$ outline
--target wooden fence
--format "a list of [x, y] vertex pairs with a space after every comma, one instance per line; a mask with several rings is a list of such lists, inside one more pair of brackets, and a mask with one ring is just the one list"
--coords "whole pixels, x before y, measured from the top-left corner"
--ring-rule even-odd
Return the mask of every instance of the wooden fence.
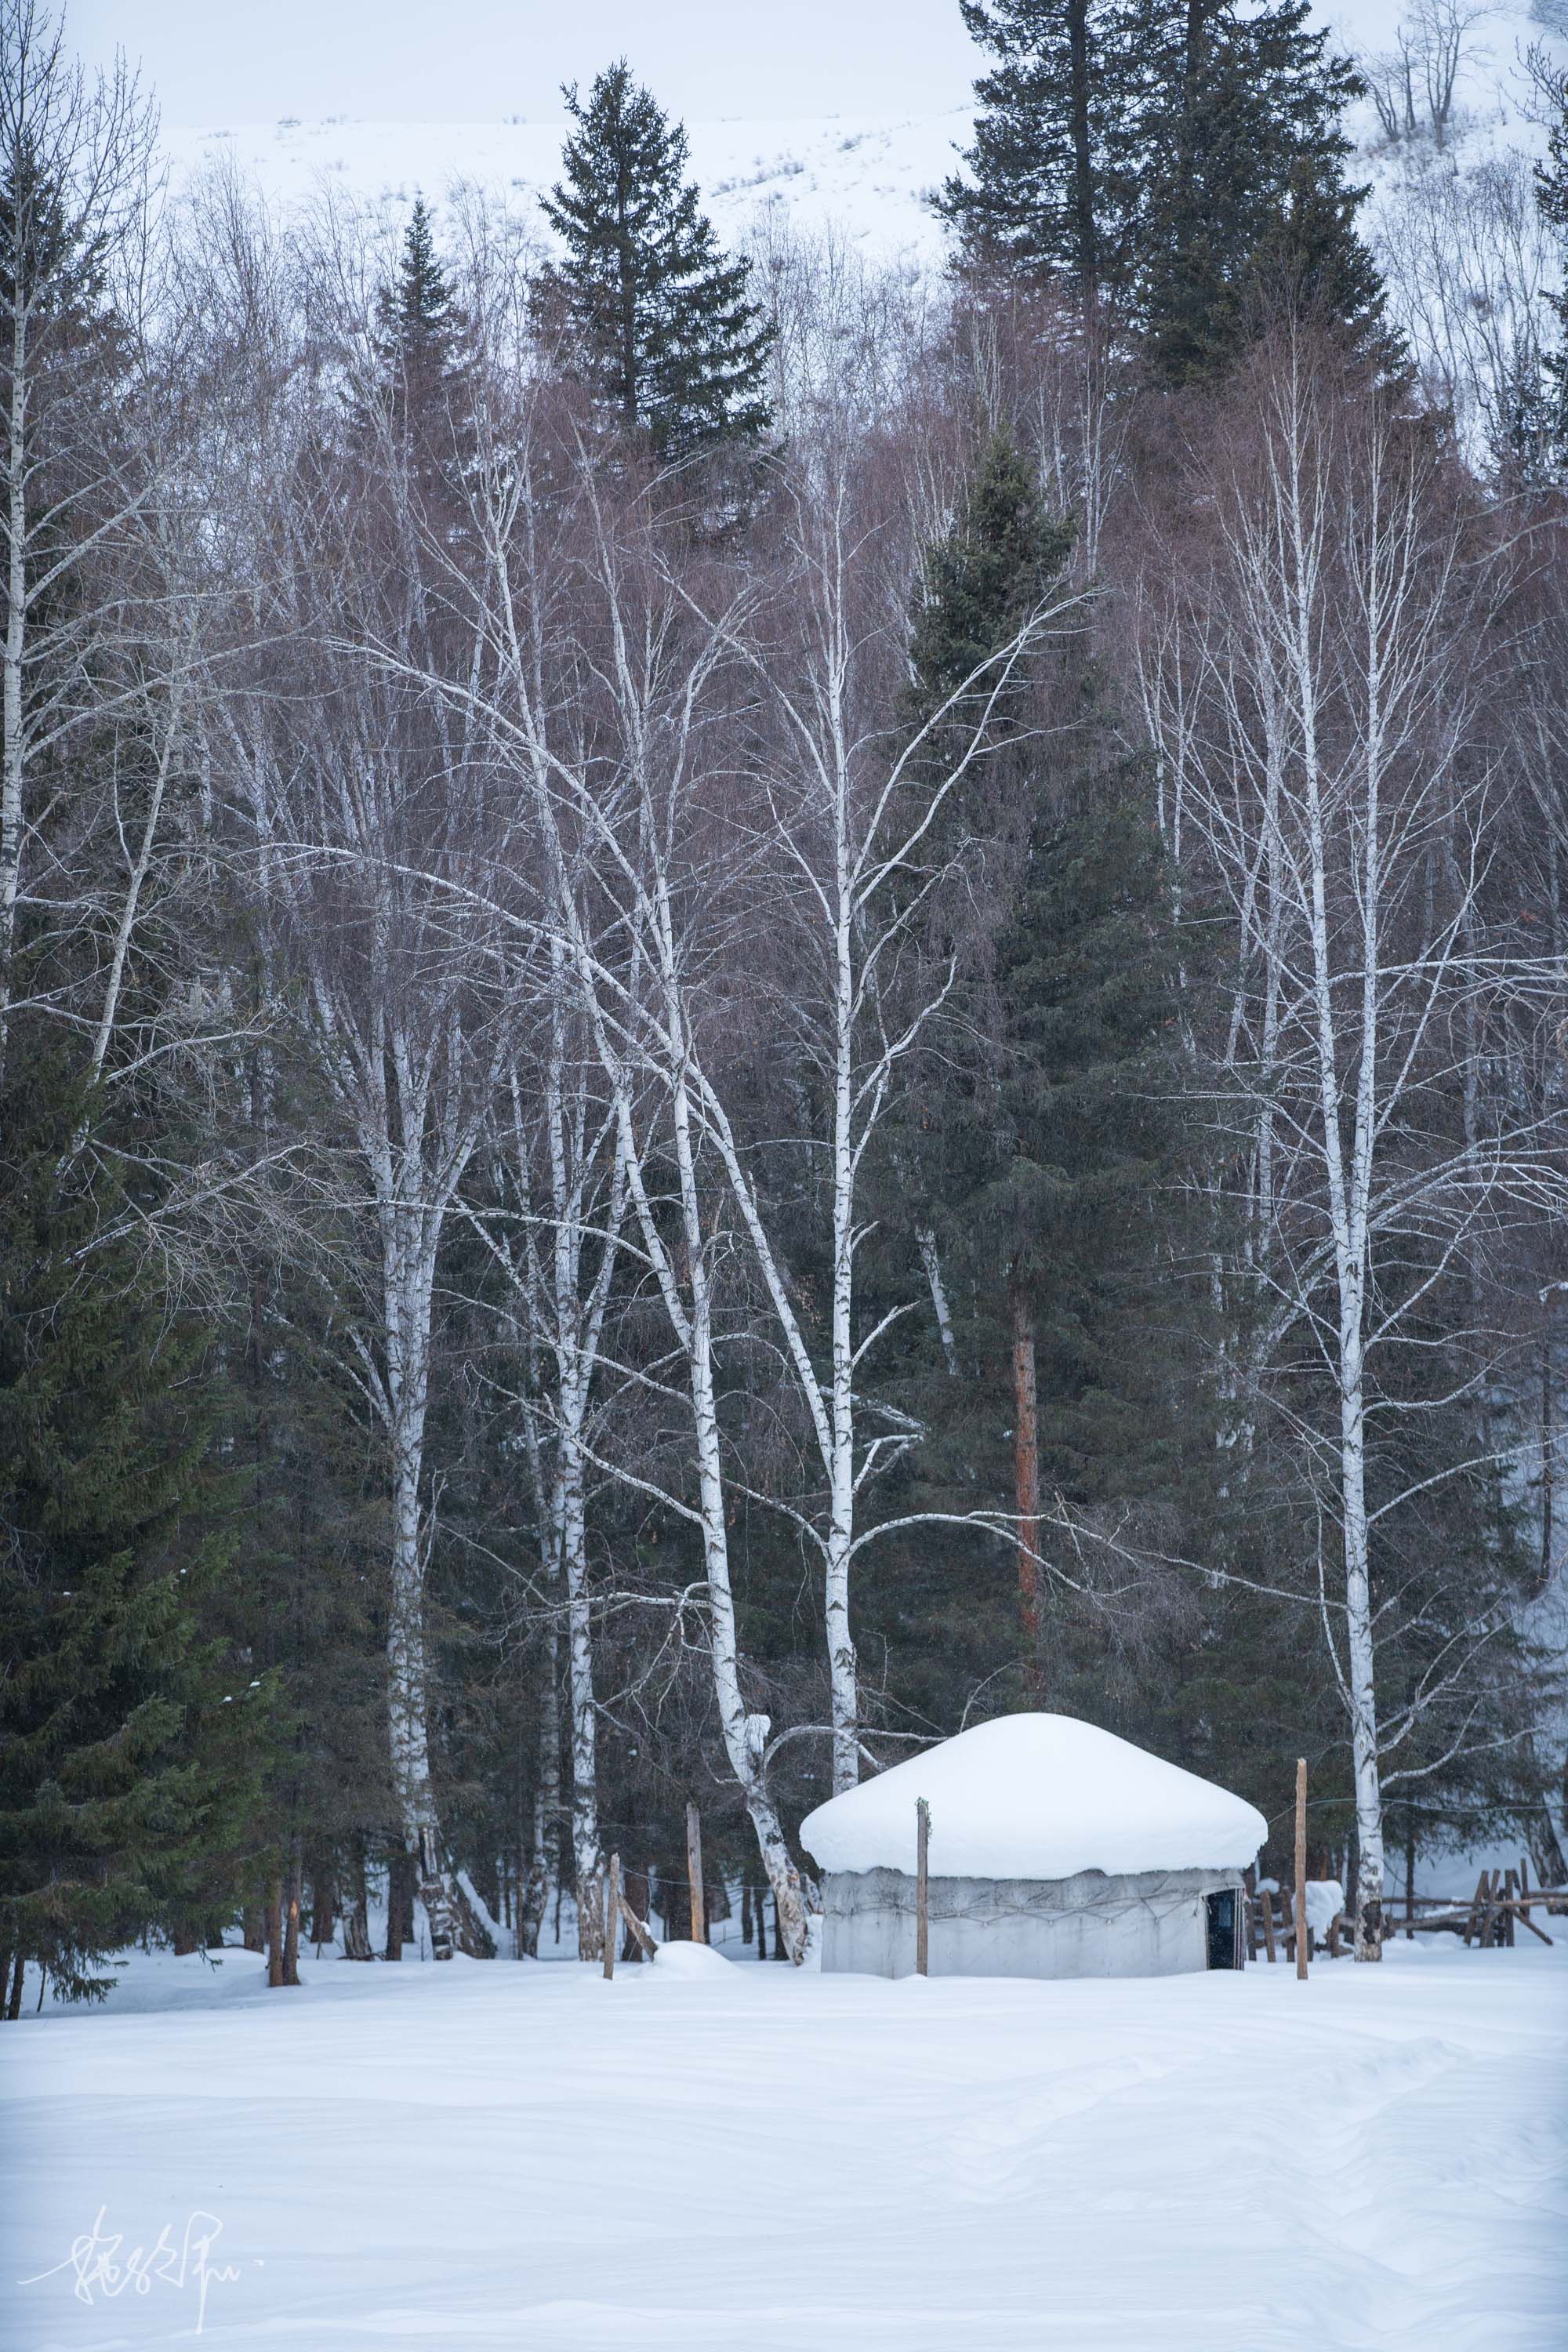
[[[1384, 1942], [1403, 1933], [1407, 1938], [1421, 1931], [1458, 1932], [1466, 1945], [1480, 1948], [1513, 1948], [1519, 1925], [1548, 1946], [1554, 1940], [1530, 1916], [1533, 1907], [1556, 1915], [1568, 1911], [1568, 1888], [1531, 1888], [1527, 1864], [1521, 1859], [1519, 1869], [1482, 1871], [1470, 1899], [1395, 1895], [1384, 1897], [1383, 1932]], [[1262, 1890], [1247, 1897], [1247, 1947], [1248, 1958], [1271, 1962], [1296, 1956], [1295, 1909], [1290, 1888]], [[1353, 1941], [1354, 1923], [1351, 1914], [1341, 1912], [1330, 1926], [1321, 1948], [1335, 1958]], [[1316, 1948], [1310, 1926], [1304, 1937], [1308, 1955]]]

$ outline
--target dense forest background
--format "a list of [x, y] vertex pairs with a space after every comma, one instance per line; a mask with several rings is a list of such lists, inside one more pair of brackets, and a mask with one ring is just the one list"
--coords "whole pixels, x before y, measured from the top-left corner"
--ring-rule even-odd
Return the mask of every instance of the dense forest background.
[[[1502, 340], [1478, 373], [1474, 317], [1414, 339], [1362, 239], [1342, 110], [1364, 84], [1294, 0], [963, 0], [989, 58], [973, 151], [942, 193], [952, 268], [934, 287], [774, 230], [751, 255], [719, 247], [673, 124], [624, 62], [574, 92], [562, 174], [539, 232], [468, 190], [389, 226], [340, 197], [283, 218], [221, 168], [170, 197], [144, 93], [84, 75], [37, 0], [0, 0], [0, 349], [5, 729], [0, 791], [0, 1953], [12, 2015], [28, 1962], [79, 1993], [128, 1939], [247, 1940], [291, 1981], [300, 1942], [528, 1954], [562, 1913], [595, 1958], [612, 1848], [637, 1906], [683, 1930], [687, 1804], [700, 1804], [709, 1862], [782, 1958], [803, 1956], [816, 1895], [796, 1827], [821, 1797], [985, 1716], [1037, 1706], [1084, 1716], [1247, 1795], [1284, 1835], [1299, 1754], [1310, 1763], [1313, 1868], [1353, 1885], [1360, 1957], [1377, 1956], [1381, 1898], [1426, 1853], [1508, 1832], [1561, 1885], [1564, 1749], [1554, 1597], [1568, 1334], [1568, 387], [1559, 247], [1568, 227], [1564, 84], [1532, 59], [1551, 158], [1510, 193], [1455, 178], [1443, 200], [1479, 251], [1545, 256], [1489, 314]], [[1412, 100], [1388, 135], [1443, 141]], [[1411, 24], [1441, 61], [1441, 10]]]

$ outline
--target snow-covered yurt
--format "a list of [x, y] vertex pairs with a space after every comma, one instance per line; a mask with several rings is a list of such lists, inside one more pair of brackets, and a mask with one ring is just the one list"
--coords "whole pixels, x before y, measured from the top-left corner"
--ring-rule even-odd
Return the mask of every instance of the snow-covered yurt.
[[984, 1722], [818, 1806], [802, 1823], [801, 1841], [824, 1874], [823, 1969], [902, 1976], [916, 1969], [918, 1801], [928, 1805], [927, 1889], [930, 1974], [1040, 1977], [1161, 1975], [1241, 1965], [1243, 1873], [1266, 1840], [1267, 1823], [1252, 1804], [1092, 1725], [1058, 1714], [1026, 1713]]

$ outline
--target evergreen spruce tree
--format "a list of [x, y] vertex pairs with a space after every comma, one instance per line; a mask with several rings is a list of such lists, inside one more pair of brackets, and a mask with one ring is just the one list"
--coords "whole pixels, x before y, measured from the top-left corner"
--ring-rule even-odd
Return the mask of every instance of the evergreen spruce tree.
[[215, 1902], [253, 1808], [269, 1737], [270, 1687], [203, 1630], [203, 1601], [226, 1559], [212, 1416], [200, 1376], [200, 1335], [140, 1295], [131, 1251], [106, 1237], [127, 1206], [96, 1157], [91, 1106], [55, 1055], [27, 1053], [16, 1038], [0, 1115], [0, 1951], [12, 1969], [34, 1961], [71, 1998], [104, 1990], [97, 1964], [149, 1926], [165, 1926]]
[[1382, 318], [1379, 279], [1353, 225], [1365, 192], [1345, 184], [1342, 110], [1360, 88], [1354, 70], [1310, 24], [1310, 0], [1275, 0], [1246, 11], [1234, 0], [961, 0], [971, 32], [998, 63], [976, 86], [981, 106], [966, 178], [950, 179], [937, 202], [972, 257], [1029, 281], [1060, 273], [1142, 332], [1154, 374], [1169, 385], [1199, 379], [1228, 365], [1266, 313], [1285, 306], [1346, 329], [1365, 354], [1385, 367], [1396, 359]]
[[[1008, 431], [992, 433], [976, 466], [963, 513], [952, 532], [928, 552], [922, 570], [922, 587], [911, 634], [912, 709], [917, 719], [957, 693], [966, 678], [1015, 636], [1031, 609], [1047, 595], [1070, 554], [1074, 534], [1069, 520], [1047, 517], [1032, 468]], [[973, 723], [972, 713], [956, 709], [952, 724], [964, 728]], [[983, 679], [973, 698], [982, 704], [991, 691], [991, 680]]]
[[[1536, 476], [1560, 481], [1568, 467], [1568, 284], [1546, 298], [1559, 327], [1557, 348], [1544, 355], [1538, 365], [1517, 368], [1512, 397], [1517, 413], [1511, 421], [1513, 439], [1530, 452]], [[1547, 159], [1536, 165], [1536, 199], [1542, 217], [1557, 232], [1561, 260], [1568, 265], [1568, 76], [1565, 72], [1552, 83], [1560, 112], [1550, 135]]]
[[[948, 1288], [963, 1369], [961, 1388], [938, 1374], [911, 1402], [943, 1436], [923, 1457], [922, 1475], [952, 1486], [942, 1506], [973, 1507], [976, 1477], [992, 1504], [1026, 1516], [1043, 1487], [1087, 1507], [1149, 1491], [1184, 1424], [1157, 1408], [1162, 1352], [1138, 1304], [1161, 1270], [1158, 1178], [1172, 1148], [1154, 1074], [1168, 1023], [1169, 929], [1159, 844], [1138, 769], [1116, 754], [1093, 666], [1069, 646], [998, 705], [988, 775], [948, 817], [944, 854], [970, 842], [991, 856], [992, 930], [951, 1002], [964, 1049], [936, 1054], [891, 1140], [893, 1213], [928, 1231]], [[995, 434], [981, 456], [963, 515], [927, 561], [911, 646], [915, 717], [938, 705], [1008, 638], [1060, 573], [1070, 550], [1070, 525], [1046, 513], [1031, 468], [1008, 435]], [[1060, 1660], [1044, 1662], [1037, 1574], [1021, 1548], [1015, 1632], [997, 1631], [1020, 1657], [1027, 1693], [1059, 1692]]]
[[426, 405], [467, 382], [466, 325], [435, 247], [432, 219], [422, 197], [416, 199], [406, 229], [396, 275], [380, 292], [377, 302], [377, 350], [384, 379], [389, 395]]
[[[1163, 1052], [1170, 1013], [1171, 945], [1161, 845], [1136, 765], [1118, 757], [1089, 759], [1037, 809], [1020, 887], [997, 950], [995, 986], [1007, 1020], [1009, 1052], [999, 1091], [1002, 1150], [994, 1177], [974, 1206], [995, 1231], [1010, 1235], [1010, 1281], [1026, 1303], [1036, 1346], [1042, 1482], [1086, 1504], [1149, 1490], [1155, 1431], [1145, 1419], [1157, 1392], [1156, 1349], [1137, 1303], [1158, 1279], [1162, 1182], [1170, 1171], [1174, 1140]], [[1082, 733], [1097, 749], [1109, 731], [1086, 683]]]
[[[1351, 149], [1342, 127], [1342, 110], [1362, 88], [1352, 63], [1329, 50], [1327, 31], [1311, 29], [1310, 0], [1276, 0], [1246, 14], [1232, 0], [1130, 0], [1137, 47], [1151, 77], [1142, 130], [1149, 171], [1139, 235], [1146, 261], [1142, 312], [1150, 361], [1159, 380], [1174, 384], [1214, 374], [1234, 358], [1246, 334], [1245, 298], [1262, 254], [1309, 274], [1320, 314], [1338, 296], [1363, 315], [1370, 287], [1345, 246], [1365, 191], [1346, 188], [1342, 174]], [[1302, 214], [1294, 254], [1289, 223], [1294, 209]], [[1304, 250], [1310, 213], [1312, 253]]]
[[598, 76], [585, 106], [572, 85], [563, 93], [577, 130], [564, 148], [565, 176], [544, 202], [545, 215], [565, 246], [565, 258], [544, 272], [543, 290], [560, 299], [581, 364], [602, 403], [628, 428], [646, 432], [661, 460], [674, 461], [726, 438], [760, 435], [771, 421], [763, 386], [773, 334], [749, 293], [750, 262], [724, 257], [686, 173], [688, 148], [684, 129], [668, 120], [623, 59]]
[[472, 452], [475, 389], [469, 329], [435, 247], [432, 217], [422, 198], [416, 198], [405, 233], [397, 270], [377, 293], [374, 343], [375, 375], [371, 397], [357, 403], [353, 421], [360, 437], [373, 439], [389, 427], [414, 478], [427, 495], [459, 475]]
[[1568, 409], [1565, 405], [1563, 353], [1517, 349], [1500, 389], [1496, 413], [1489, 421], [1489, 440], [1491, 460], [1500, 481], [1510, 491], [1542, 491], [1560, 485], [1568, 456]]
[[1365, 191], [1344, 188], [1335, 169], [1324, 173], [1321, 159], [1304, 157], [1293, 166], [1283, 201], [1268, 221], [1252, 256], [1240, 300], [1231, 306], [1229, 337], [1221, 313], [1221, 345], [1244, 341], [1250, 332], [1285, 320], [1327, 326], [1338, 334], [1346, 355], [1386, 381], [1408, 376], [1408, 359], [1402, 340], [1386, 320], [1386, 295], [1373, 257], [1353, 226], [1355, 215]]
[[1124, 290], [1131, 274], [1137, 191], [1134, 115], [1129, 106], [1130, 71], [1119, 0], [960, 0], [966, 28], [997, 63], [975, 86], [980, 107], [973, 146], [964, 156], [969, 176], [951, 176], [934, 201], [973, 258], [1031, 278], [1059, 273], [1073, 280], [1087, 302]]

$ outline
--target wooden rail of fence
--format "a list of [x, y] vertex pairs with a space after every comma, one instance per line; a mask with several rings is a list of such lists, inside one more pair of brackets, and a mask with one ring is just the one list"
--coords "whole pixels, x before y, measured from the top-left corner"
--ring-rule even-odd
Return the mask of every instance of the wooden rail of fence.
[[[1385, 1941], [1402, 1932], [1407, 1937], [1432, 1931], [1458, 1932], [1466, 1945], [1482, 1948], [1512, 1948], [1520, 1923], [1540, 1941], [1551, 1945], [1553, 1939], [1529, 1916], [1533, 1906], [1556, 1915], [1568, 1910], [1568, 1888], [1531, 1888], [1527, 1865], [1521, 1861], [1519, 1870], [1482, 1870], [1471, 1898], [1392, 1895], [1384, 1897], [1383, 1934]], [[1248, 1958], [1262, 1957], [1270, 1962], [1296, 1955], [1297, 1944], [1291, 1889], [1285, 1887], [1274, 1893], [1265, 1889], [1247, 1897]], [[1342, 1944], [1353, 1938], [1354, 1922], [1352, 1914], [1341, 1912], [1330, 1926], [1323, 1942], [1331, 1957], [1338, 1957]], [[1304, 1939], [1308, 1954], [1315, 1948], [1310, 1926]]]

